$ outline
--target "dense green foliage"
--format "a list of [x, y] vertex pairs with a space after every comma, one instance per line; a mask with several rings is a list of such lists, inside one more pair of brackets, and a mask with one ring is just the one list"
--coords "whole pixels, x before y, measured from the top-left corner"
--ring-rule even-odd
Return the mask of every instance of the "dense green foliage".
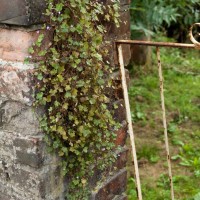
[[103, 46], [103, 39], [106, 29], [102, 24], [111, 23], [118, 25], [118, 18], [119, 0], [114, 0], [109, 6], [97, 1], [81, 0], [47, 0], [48, 7], [46, 13], [49, 18], [49, 24], [45, 25], [45, 29], [53, 33], [53, 39], [48, 49], [42, 49], [42, 42], [45, 34], [41, 34], [30, 52], [38, 55], [41, 59], [39, 66], [35, 74], [37, 79], [36, 92], [36, 106], [45, 106], [46, 110], [44, 117], [41, 120], [41, 127], [45, 131], [46, 135], [45, 139], [51, 151], [57, 152], [62, 159], [62, 172], [64, 174], [73, 175], [67, 199], [88, 199], [88, 194], [86, 189], [88, 185], [88, 177], [91, 176], [95, 168], [104, 169], [115, 160], [115, 156], [112, 150], [114, 147], [115, 131], [119, 125], [114, 121], [112, 113], [108, 108], [109, 100], [108, 92], [112, 87], [112, 81], [109, 75], [112, 73], [112, 68], [105, 62], [103, 57], [108, 52]]
[[164, 1], [162, 0], [132, 0], [131, 7], [131, 23], [132, 37], [135, 38], [142, 34], [151, 35], [155, 32], [159, 30], [163, 30], [165, 26], [165, 28], [168, 32], [169, 36], [173, 36], [179, 39], [183, 38], [181, 39], [185, 39], [188, 32], [189, 27], [194, 23], [200, 21], [200, 4], [199, 0], [177, 0], [179, 1], [169, 0]]
[[158, 0], [154, 1], [148, 0], [132, 0], [131, 7], [131, 23], [132, 37], [137, 36], [136, 34], [144, 34], [146, 35], [153, 34], [153, 31], [158, 30], [164, 22], [165, 23], [169, 26], [172, 21], [176, 21], [177, 16], [178, 16], [177, 12], [177, 8], [175, 8], [171, 5], [166, 4], [166, 3], [167, 2]]
[[[170, 150], [172, 158], [173, 178], [175, 193], [175, 198], [181, 200], [199, 200], [200, 194], [200, 149], [199, 145], [200, 139], [200, 98], [199, 94], [200, 76], [200, 62], [198, 50], [182, 50], [163, 48], [161, 50], [161, 60], [163, 68], [165, 95], [165, 100], [167, 112], [168, 129], [170, 142]], [[154, 50], [153, 57], [152, 73], [147, 73], [143, 67], [133, 66], [132, 83], [129, 92], [132, 105], [132, 114], [136, 139], [137, 152], [140, 165], [141, 179], [143, 191], [144, 199], [161, 200], [170, 200], [170, 193], [169, 180], [167, 174], [167, 168], [164, 147], [164, 140], [162, 124], [162, 116], [160, 102], [159, 80], [158, 76], [156, 58]], [[129, 178], [128, 191], [129, 200], [135, 200], [136, 196], [134, 178]], [[156, 36], [156, 41], [175, 42], [172, 40]]]
[[172, 5], [172, 7], [177, 8], [177, 12], [178, 14], [176, 22], [174, 21], [172, 21], [170, 25], [167, 29], [168, 36], [174, 38], [180, 42], [184, 42], [187, 38], [188, 34], [188, 31], [192, 24], [197, 23], [200, 21], [200, 1], [198, 0], [178, 0], [176, 1], [172, 0], [168, 0], [165, 2], [169, 5]]

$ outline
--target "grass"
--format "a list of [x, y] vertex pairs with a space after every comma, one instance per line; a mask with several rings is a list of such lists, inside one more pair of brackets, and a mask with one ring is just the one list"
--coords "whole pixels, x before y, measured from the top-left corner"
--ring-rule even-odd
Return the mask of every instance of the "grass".
[[[198, 50], [185, 50], [161, 48], [161, 60], [163, 68], [165, 95], [165, 101], [167, 113], [168, 128], [170, 144], [170, 149], [172, 161], [173, 179], [175, 191], [175, 196], [177, 200], [200, 200], [200, 111], [200, 55]], [[164, 146], [164, 140], [162, 124], [162, 114], [160, 104], [159, 83], [158, 78], [155, 51], [153, 51], [152, 59], [153, 63], [150, 71], [146, 72], [144, 67], [140, 66], [131, 66], [131, 83], [129, 91], [132, 113], [133, 124], [135, 132], [137, 152], [144, 198], [148, 200], [170, 200], [169, 182], [167, 176], [167, 167]], [[132, 171], [130, 169], [130, 174], [127, 192], [129, 200], [136, 200], [135, 184]], [[130, 160], [129, 169], [133, 168]], [[159, 38], [162, 41], [167, 38]]]

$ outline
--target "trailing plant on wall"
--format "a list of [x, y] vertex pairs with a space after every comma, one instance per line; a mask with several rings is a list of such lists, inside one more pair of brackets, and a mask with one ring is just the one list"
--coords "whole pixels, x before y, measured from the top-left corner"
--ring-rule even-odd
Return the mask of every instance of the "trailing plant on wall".
[[119, 0], [112, 0], [110, 4], [105, 4], [100, 1], [80, 0], [47, 0], [48, 7], [45, 14], [49, 17], [49, 23], [45, 25], [45, 29], [52, 31], [53, 35], [53, 40], [48, 49], [42, 49], [42, 41], [45, 34], [40, 34], [38, 40], [29, 51], [39, 56], [41, 61], [35, 74], [38, 81], [36, 88], [36, 106], [45, 106], [46, 110], [44, 117], [41, 120], [41, 127], [46, 133], [45, 139], [51, 151], [56, 152], [62, 158], [62, 170], [63, 174], [73, 174], [67, 199], [88, 199], [86, 190], [78, 193], [72, 191], [78, 188], [87, 188], [88, 184], [88, 177], [92, 175], [93, 168], [105, 169], [111, 163], [115, 160], [115, 156], [112, 150], [114, 148], [115, 130], [120, 127], [113, 118], [112, 112], [107, 108], [110, 100], [106, 94], [112, 86], [112, 81], [109, 75], [113, 70], [104, 60], [104, 55], [108, 53], [103, 46], [103, 40], [106, 30], [102, 22], [116, 23], [117, 27], [119, 25], [118, 18]]

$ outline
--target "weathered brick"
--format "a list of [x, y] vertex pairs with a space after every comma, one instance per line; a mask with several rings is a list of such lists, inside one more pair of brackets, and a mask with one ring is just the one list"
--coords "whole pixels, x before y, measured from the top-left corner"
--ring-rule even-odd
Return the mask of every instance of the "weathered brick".
[[0, 131], [0, 161], [3, 157], [4, 159], [5, 160], [14, 159], [14, 153], [13, 144], [13, 140], [9, 138], [8, 134], [6, 132]]
[[[60, 173], [60, 169], [57, 165], [58, 161], [56, 157], [55, 160], [51, 160], [51, 164], [42, 168], [37, 169], [28, 167], [24, 165], [16, 164], [4, 163], [2, 168], [0, 164], [0, 194], [3, 193], [8, 194], [12, 193], [14, 199], [21, 200], [54, 200], [58, 197], [60, 200], [64, 200], [64, 193], [66, 186], [67, 180], [66, 182]], [[6, 172], [10, 178], [8, 180], [6, 177]], [[1, 173], [3, 173], [3, 178], [1, 174]]]
[[9, 175], [6, 164], [1, 158], [0, 163], [0, 181], [2, 182], [9, 181]]
[[[129, 33], [124, 35], [119, 36], [121, 37], [110, 37], [106, 38], [107, 42], [105, 43], [105, 47], [108, 51], [107, 56], [105, 58], [110, 64], [112, 66], [116, 68], [117, 69], [119, 69], [118, 62], [119, 64], [118, 58], [118, 54], [116, 44], [116, 40], [121, 39], [129, 39], [130, 37]], [[124, 65], [127, 66], [130, 62], [131, 54], [130, 49], [130, 45], [127, 45], [123, 44], [122, 46], [122, 50], [124, 61]]]
[[21, 168], [16, 168], [14, 165], [11, 169], [10, 180], [13, 184], [14, 185], [18, 186], [18, 188], [20, 188], [24, 190], [30, 191], [36, 189], [38, 185], [39, 178], [36, 172], [35, 174], [34, 174], [28, 171]]
[[118, 169], [122, 169], [126, 167], [128, 155], [128, 150], [130, 150], [126, 147], [123, 147], [121, 151], [117, 153], [118, 155], [118, 157], [116, 163], [113, 165]]
[[128, 197], [124, 194], [125, 195], [120, 195], [116, 196], [113, 200], [128, 200]]
[[61, 169], [59, 166], [55, 165], [56, 166], [49, 166], [48, 170], [42, 175], [40, 184], [39, 185], [39, 192], [42, 199], [53, 200], [57, 199], [61, 200], [65, 199], [64, 196], [65, 195], [64, 192], [66, 189], [69, 181], [67, 177], [63, 177], [61, 174]]
[[[131, 49], [130, 47], [131, 53], [131, 58], [130, 62], [133, 64], [140, 65], [144, 65], [147, 61], [148, 56], [148, 52], [150, 47], [146, 46], [138, 45], [131, 45]], [[136, 38], [133, 39], [140, 40], [146, 40], [146, 41], [150, 40], [150, 38], [142, 34]]]
[[45, 37], [43, 41], [44, 47], [44, 48], [48, 48], [52, 35], [51, 31], [46, 32], [41, 30], [38, 30], [28, 31], [25, 29], [10, 29], [0, 28], [0, 39], [1, 37], [0, 44], [0, 59], [1, 59], [9, 61], [19, 61], [23, 62], [29, 55], [28, 50], [37, 39], [40, 33], [44, 33]]
[[124, 146], [126, 141], [127, 135], [127, 124], [128, 123], [124, 122], [121, 128], [117, 131], [116, 132], [117, 137], [115, 143], [117, 145]]
[[31, 90], [32, 89], [30, 85], [31, 81], [30, 80], [30, 74], [26, 71], [21, 71], [17, 69], [12, 66], [4, 64], [0, 59], [0, 92], [2, 97], [8, 100], [17, 101], [26, 104], [30, 105], [32, 103]]
[[40, 138], [35, 138], [33, 137], [28, 139], [26, 138], [16, 138], [13, 143], [14, 146], [16, 150], [16, 162], [36, 168], [38, 168], [42, 166], [44, 158], [43, 154], [44, 149], [44, 145]]
[[[112, 75], [111, 75], [113, 80], [115, 81], [119, 81], [121, 84], [121, 74], [120, 70], [115, 71]], [[126, 81], [128, 85], [130, 81], [129, 71], [126, 69], [125, 68], [125, 71]]]
[[10, 122], [12, 118], [18, 115], [24, 110], [27, 109], [25, 108], [27, 107], [22, 104], [18, 102], [8, 102], [10, 101], [6, 102], [5, 103], [4, 105], [0, 107], [0, 112], [1, 118], [0, 122], [1, 124], [8, 123]]
[[115, 104], [119, 107], [116, 109], [115, 110], [114, 116], [117, 121], [121, 123], [125, 120], [126, 120], [126, 113], [124, 101], [125, 100], [121, 99], [115, 102]]
[[112, 173], [115, 172], [126, 167], [128, 152], [128, 148], [126, 146], [115, 152], [117, 156], [117, 157], [116, 161], [111, 165], [113, 166], [108, 167], [106, 170], [102, 171], [96, 168], [93, 168], [94, 175], [90, 178], [89, 182], [90, 188], [94, 188], [96, 186], [97, 182], [102, 181], [100, 180], [105, 178], [103, 177], [109, 177], [110, 174], [114, 174]]
[[108, 26], [107, 28], [108, 32], [107, 33], [107, 37], [115, 37], [121, 35], [130, 34], [130, 19], [129, 10], [129, 6], [124, 6], [120, 12], [120, 26], [118, 27], [116, 27], [114, 23], [111, 23], [106, 26]]
[[4, 124], [3, 128], [4, 130], [8, 130], [13, 132], [17, 132], [24, 136], [29, 135], [38, 135], [41, 131], [39, 127], [39, 123], [37, 114], [33, 112], [33, 110], [30, 106], [28, 109], [24, 110], [21, 114], [14, 117], [8, 124]]
[[91, 199], [92, 200], [113, 200], [117, 194], [118, 195], [119, 195], [126, 191], [127, 172], [126, 169], [122, 169], [116, 174], [105, 182], [98, 190], [98, 191], [92, 194]]
[[0, 192], [0, 200], [11, 200], [12, 198], [10, 195], [4, 194]]
[[[113, 93], [113, 99], [123, 99], [124, 97], [122, 86], [121, 81], [121, 72], [118, 70], [114, 72], [111, 76], [114, 81], [115, 85], [115, 89]], [[129, 87], [130, 82], [129, 71], [127, 70], [125, 70], [125, 73], [127, 85]]]
[[1, 0], [0, 15], [0, 23], [8, 24], [23, 25], [32, 25], [32, 24], [44, 22], [44, 19], [43, 14], [45, 10], [46, 4], [44, 0], [36, 0], [32, 1], [28, 0], [11, 0], [7, 1], [5, 0]]
[[132, 0], [120, 0], [120, 4], [123, 5], [130, 5], [131, 1]]
[[0, 48], [2, 52], [0, 59], [15, 61], [24, 61], [25, 58], [29, 55], [28, 53], [28, 49], [37, 38], [38, 36], [39, 35], [35, 32], [27, 32], [19, 30], [5, 29], [1, 28], [0, 31], [0, 39], [1, 37], [0, 44]]
[[16, 154], [17, 158], [16, 161], [22, 163], [22, 164], [31, 166], [37, 168], [41, 166], [42, 164], [42, 159], [38, 154], [28, 153], [20, 151], [17, 151]]
[[[108, 51], [108, 55], [106, 58], [111, 64], [113, 66], [118, 65], [117, 53], [117, 49], [115, 43], [115, 41], [121, 39], [125, 40], [126, 39], [130, 39], [130, 22], [129, 5], [129, 1], [125, 0], [122, 0], [121, 3], [122, 4], [120, 12], [120, 26], [117, 28], [114, 23], [109, 23], [107, 26], [107, 33], [105, 36], [105, 41], [107, 41], [107, 43], [105, 45]], [[130, 45], [122, 45], [122, 49], [124, 60], [125, 66], [127, 66], [130, 62], [131, 56]]]

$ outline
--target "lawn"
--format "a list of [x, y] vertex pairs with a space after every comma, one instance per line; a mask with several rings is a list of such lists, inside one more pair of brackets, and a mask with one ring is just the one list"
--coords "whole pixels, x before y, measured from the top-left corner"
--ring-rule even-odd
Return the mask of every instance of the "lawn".
[[[181, 50], [177, 49], [161, 48], [161, 60], [163, 69], [165, 101], [166, 106], [170, 149], [172, 164], [173, 178], [176, 200], [200, 200], [200, 61], [200, 50]], [[152, 53], [152, 63], [151, 70], [147, 71], [144, 66], [138, 66], [134, 65], [130, 66], [131, 80], [129, 91], [132, 113], [133, 126], [136, 139], [136, 145], [144, 200], [171, 200], [170, 196], [169, 183], [167, 175], [167, 166], [164, 141], [164, 136], [162, 122], [162, 114], [160, 102], [160, 96], [158, 72], [156, 63], [155, 48]], [[129, 180], [127, 192], [129, 200], [136, 200], [136, 196], [132, 162], [133, 161], [129, 160]], [[161, 41], [166, 40], [166, 38], [159, 38]], [[126, 142], [130, 145], [129, 141]]]

